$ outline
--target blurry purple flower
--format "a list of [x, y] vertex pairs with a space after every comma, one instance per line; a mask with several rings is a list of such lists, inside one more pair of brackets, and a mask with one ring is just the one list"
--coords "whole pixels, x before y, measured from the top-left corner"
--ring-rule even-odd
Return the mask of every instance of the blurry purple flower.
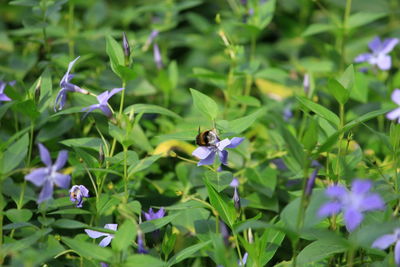
[[357, 179], [353, 181], [351, 191], [348, 191], [343, 185], [332, 185], [326, 189], [325, 194], [333, 200], [321, 206], [318, 213], [319, 217], [324, 217], [331, 216], [343, 211], [345, 224], [348, 231], [351, 232], [357, 228], [364, 218], [363, 212], [368, 211], [385, 209], [385, 204], [379, 194], [369, 192], [372, 186], [372, 181]]
[[155, 213], [151, 207], [148, 212], [149, 213], [143, 212], [143, 213], [146, 219], [146, 221], [150, 221], [151, 220], [163, 218], [165, 216], [165, 212], [164, 208], [161, 208], [156, 212]]
[[388, 113], [387, 113], [386, 117], [391, 120], [393, 120], [397, 119], [399, 124], [400, 122], [400, 89], [395, 89], [392, 94], [391, 97], [392, 101], [398, 105], [399, 105], [399, 107], [395, 109]]
[[[103, 236], [105, 237], [99, 244], [99, 246], [104, 247], [105, 247], [110, 244], [110, 243], [114, 237], [114, 234], [106, 233], [92, 230], [88, 229], [85, 229], [85, 231], [89, 236], [90, 237], [96, 239]], [[118, 224], [107, 224], [103, 227], [106, 229], [117, 231]]]
[[219, 221], [220, 231], [220, 232], [222, 236], [225, 246], [229, 247], [229, 232], [225, 223], [221, 220]]
[[112, 113], [109, 107], [108, 106], [108, 100], [115, 94], [125, 89], [123, 88], [115, 88], [110, 91], [106, 91], [97, 96], [97, 101], [98, 99], [99, 104], [94, 104], [86, 108], [83, 108], [82, 111], [86, 111], [87, 110], [88, 111], [84, 114], [83, 119], [91, 112], [96, 109], [100, 109], [107, 117], [111, 117], [112, 115]]
[[306, 73], [304, 76], [303, 83], [303, 88], [306, 95], [308, 95], [308, 94], [310, 90], [310, 75]]
[[243, 257], [241, 262], [239, 259], [238, 265], [241, 266], [245, 266], [247, 261], [248, 255], [248, 253], [246, 252]]
[[230, 184], [231, 187], [236, 188], [239, 186], [239, 182], [237, 178], [233, 178], [233, 179]]
[[159, 47], [157, 43], [154, 43], [153, 48], [153, 52], [154, 60], [156, 64], [158, 69], [162, 69], [163, 68], [163, 64], [161, 55]]
[[372, 65], [376, 65], [382, 70], [387, 70], [391, 68], [391, 58], [388, 54], [392, 51], [399, 41], [397, 38], [388, 38], [382, 41], [379, 37], [376, 37], [369, 43], [369, 47], [372, 53], [364, 53], [357, 56], [354, 61], [357, 63], [363, 62], [367, 62]]
[[200, 160], [197, 165], [198, 166], [206, 165], [210, 165], [214, 163], [216, 153], [218, 153], [219, 157], [220, 160], [222, 164], [227, 165], [228, 157], [228, 152], [224, 149], [229, 148], [234, 148], [238, 146], [244, 139], [244, 138], [235, 137], [230, 140], [227, 138], [221, 141], [217, 140], [219, 141], [214, 145], [204, 146], [200, 146], [193, 151], [191, 155], [195, 156], [200, 159]]
[[[0, 101], [11, 101], [11, 99], [4, 93], [5, 87], [6, 89], [7, 82], [0, 81]], [[11, 82], [7, 83], [10, 85], [11, 85]]]
[[283, 113], [283, 117], [285, 121], [287, 121], [294, 116], [293, 115], [293, 114], [290, 106], [288, 106], [284, 108]]
[[243, 5], [247, 5], [247, 0], [241, 0], [241, 4]]
[[148, 254], [148, 252], [145, 248], [144, 243], [144, 235], [143, 233], [139, 231], [137, 236], [137, 240], [138, 250], [137, 252], [140, 254]]
[[125, 58], [129, 60], [130, 54], [130, 48], [128, 40], [125, 32], [123, 32], [123, 49]]
[[305, 189], [305, 194], [306, 196], [310, 196], [312, 192], [312, 190], [314, 186], [315, 180], [318, 174], [319, 169], [322, 167], [318, 162], [314, 160], [312, 163], [312, 167], [314, 167], [315, 168], [311, 174], [307, 182], [306, 191]]
[[153, 42], [156, 37], [158, 36], [159, 32], [158, 30], [153, 30], [150, 34], [143, 47], [143, 50], [146, 51], [147, 51], [147, 50]]
[[81, 185], [74, 185], [70, 190], [70, 199], [72, 202], [76, 202], [76, 206], [77, 208], [81, 208], [82, 206], [84, 196], [85, 198], [89, 197], [89, 192], [87, 188], [85, 186]]
[[68, 152], [65, 150], [60, 151], [56, 161], [53, 165], [49, 152], [43, 144], [38, 144], [40, 155], [41, 160], [47, 167], [39, 168], [34, 170], [29, 174], [25, 176], [25, 179], [33, 183], [37, 187], [41, 186], [43, 187], [39, 195], [38, 204], [48, 199], [52, 198], [53, 192], [53, 188], [54, 184], [62, 188], [69, 188], [71, 176], [56, 172], [63, 168], [68, 158]]
[[274, 158], [276, 159], [272, 159], [271, 162], [276, 166], [278, 170], [283, 170], [281, 171], [287, 170], [288, 170], [288, 169], [283, 159], [281, 158]]
[[61, 90], [59, 92], [56, 98], [54, 106], [54, 111], [57, 111], [57, 106], [59, 107], [58, 110], [62, 110], [65, 104], [66, 100], [67, 92], [77, 92], [85, 94], [88, 94], [88, 91], [79, 87], [79, 86], [70, 83], [70, 81], [74, 76], [73, 74], [69, 74], [72, 68], [75, 63], [79, 58], [79, 55], [76, 59], [69, 63], [67, 71], [61, 80], [60, 83]]
[[380, 237], [373, 242], [372, 247], [375, 248], [379, 249], [384, 250], [390, 246], [391, 244], [396, 243], [394, 253], [395, 257], [395, 261], [398, 267], [399, 265], [400, 267], [400, 228], [396, 228], [393, 234], [387, 234]]
[[100, 261], [101, 267], [109, 267], [109, 265], [107, 263], [101, 262]]
[[241, 207], [240, 197], [238, 192], [239, 182], [237, 178], [234, 178], [230, 184], [230, 186], [234, 188], [234, 193], [233, 197], [234, 205], [237, 211], [239, 211]]

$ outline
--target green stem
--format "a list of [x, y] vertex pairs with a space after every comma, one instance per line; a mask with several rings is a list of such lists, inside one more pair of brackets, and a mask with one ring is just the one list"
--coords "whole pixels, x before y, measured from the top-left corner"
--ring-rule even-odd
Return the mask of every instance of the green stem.
[[341, 48], [341, 58], [340, 69], [343, 70], [344, 68], [346, 55], [346, 51], [345, 46], [347, 34], [348, 26], [348, 22], [351, 10], [352, 2], [352, 0], [346, 0], [346, 4], [343, 23], [342, 29]]
[[124, 98], [125, 94], [126, 82], [124, 79], [122, 83], [122, 88], [124, 88], [124, 90], [122, 90], [122, 94], [120, 103], [119, 112], [119, 117], [122, 114], [124, 105]]
[[232, 235], [234, 236], [235, 244], [237, 251], [237, 252], [239, 256], [240, 262], [242, 263], [243, 261], [239, 245], [238, 239], [236, 234]]
[[74, 24], [74, 5], [73, 1], [69, 1], [69, 10], [68, 31], [69, 37], [68, 39], [69, 55], [71, 59], [75, 57], [74, 54], [74, 32], [73, 28]]
[[341, 152], [342, 142], [344, 134], [342, 131], [343, 128], [345, 123], [345, 116], [344, 105], [342, 104], [340, 104], [340, 123], [338, 131], [340, 132], [338, 143], [338, 147], [337, 162], [335, 170], [335, 173], [337, 177], [337, 182], [341, 181], [340, 180], [340, 166]]
[[354, 264], [354, 256], [355, 252], [354, 248], [350, 248], [350, 251], [348, 253], [347, 265], [348, 267], [352, 267]]

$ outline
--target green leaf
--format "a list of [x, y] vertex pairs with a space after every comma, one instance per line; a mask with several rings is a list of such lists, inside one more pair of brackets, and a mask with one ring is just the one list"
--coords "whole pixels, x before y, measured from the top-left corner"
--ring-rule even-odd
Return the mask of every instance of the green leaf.
[[190, 89], [192, 95], [193, 101], [195, 107], [198, 111], [212, 120], [215, 120], [218, 114], [218, 107], [216, 103], [213, 99], [206, 95], [194, 89]]
[[227, 225], [231, 228], [232, 228], [235, 222], [236, 218], [236, 211], [234, 206], [232, 202], [230, 201], [225, 197], [220, 196], [220, 195], [206, 179], [204, 179], [204, 182], [207, 188], [208, 193], [211, 205], [216, 209], [221, 217]]
[[110, 249], [101, 247], [96, 244], [90, 243], [75, 239], [64, 237], [62, 237], [62, 241], [69, 247], [72, 249], [81, 256], [87, 258], [91, 258], [102, 261], [106, 261], [106, 262], [110, 261], [113, 255], [112, 251]]
[[355, 74], [353, 64], [349, 65], [341, 76], [338, 80], [343, 87], [348, 91], [351, 92], [355, 83]]
[[59, 219], [52, 224], [53, 226], [54, 227], [68, 229], [73, 229], [84, 228], [88, 226], [87, 224], [75, 220], [67, 219]]
[[339, 126], [340, 120], [338, 116], [331, 111], [324, 107], [306, 98], [297, 96], [296, 98], [301, 104], [309, 109], [318, 115], [324, 118], [332, 123], [336, 126], [336, 128]]
[[264, 114], [265, 114], [266, 109], [265, 108], [261, 108], [251, 114], [241, 118], [233, 120], [228, 122], [228, 126], [223, 129], [224, 132], [234, 133], [238, 134], [241, 133], [251, 126], [258, 118]]
[[120, 226], [115, 234], [114, 238], [112, 241], [112, 247], [119, 251], [125, 250], [125, 249], [129, 247], [129, 246], [136, 237], [137, 232], [136, 225], [130, 220], [128, 219]]
[[260, 107], [261, 105], [260, 101], [256, 98], [251, 96], [245, 96], [242, 95], [238, 96], [233, 96], [232, 99], [233, 100], [238, 103], [241, 104], [247, 105], [249, 106]]
[[111, 67], [114, 73], [121, 77], [122, 77], [119, 67], [124, 65], [124, 56], [123, 52], [122, 47], [113, 37], [107, 35], [106, 40], [106, 51], [110, 59], [111, 65]]
[[6, 254], [10, 253], [11, 252], [15, 253], [31, 247], [32, 246], [42, 237], [46, 235], [52, 231], [52, 229], [41, 229], [34, 232], [34, 233], [27, 237], [11, 243], [7, 243], [3, 244], [2, 248], [2, 252]]
[[357, 12], [359, 13], [352, 14], [349, 18], [347, 26], [350, 29], [362, 26], [384, 17], [388, 14], [380, 12], [379, 12]]
[[336, 99], [339, 103], [343, 105], [347, 102], [350, 95], [350, 93], [340, 82], [335, 79], [330, 79], [328, 83], [328, 88], [330, 92]]
[[6, 214], [7, 218], [14, 223], [21, 222], [27, 222], [31, 219], [32, 215], [32, 213], [30, 210], [26, 209], [10, 209], [8, 210], [7, 210], [5, 214]]
[[302, 34], [303, 37], [310, 36], [320, 33], [326, 32], [335, 29], [335, 26], [330, 24], [325, 24], [315, 23], [317, 24], [312, 24], [309, 26], [307, 28]]
[[317, 144], [318, 138], [318, 131], [319, 129], [317, 120], [313, 118], [310, 118], [309, 124], [304, 134], [302, 142], [304, 146], [308, 151], [312, 151], [316, 144]]
[[151, 221], [146, 221], [140, 224], [140, 228], [143, 233], [147, 233], [152, 232], [156, 230], [161, 228], [169, 223], [179, 215], [181, 214], [178, 212], [171, 215], [169, 215], [159, 219], [149, 220]]
[[129, 114], [130, 112], [134, 112], [135, 114], [140, 113], [156, 114], [160, 114], [172, 117], [177, 119], [181, 119], [181, 117], [177, 114], [163, 107], [155, 105], [149, 104], [135, 104], [128, 107], [124, 110], [124, 113]]
[[284, 140], [285, 141], [290, 154], [291, 154], [300, 166], [304, 166], [305, 155], [304, 150], [302, 146], [298, 141], [286, 127], [282, 126], [281, 125], [280, 130], [280, 131]]
[[0, 172], [3, 173], [3, 174], [13, 170], [15, 168], [23, 161], [27, 153], [29, 140], [28, 134], [24, 134], [20, 139], [10, 146], [8, 148], [3, 154], [2, 156], [0, 153], [0, 159], [1, 157], [0, 164]]
[[311, 263], [316, 263], [319, 261], [335, 254], [345, 252], [348, 248], [347, 241], [343, 238], [338, 237], [338, 238], [323, 239], [315, 241], [304, 248], [299, 254], [297, 258], [297, 263], [301, 266], [308, 266], [313, 264]]
[[90, 214], [92, 213], [88, 211], [83, 209], [75, 208], [70, 208], [72, 209], [67, 209], [59, 210], [52, 212], [48, 213], [49, 215], [60, 214]]
[[165, 267], [166, 265], [166, 263], [152, 256], [143, 254], [139, 254], [135, 255], [132, 255], [128, 257], [124, 265], [122, 266], [133, 267], [150, 267], [148, 266], [155, 267]]
[[350, 93], [350, 97], [355, 100], [365, 103], [368, 101], [368, 81], [367, 77], [364, 73], [360, 72], [356, 72], [355, 75], [355, 83]]
[[65, 145], [69, 147], [79, 147], [90, 148], [95, 150], [98, 151], [101, 144], [102, 145], [103, 144], [102, 140], [99, 138], [86, 137], [84, 138], [79, 138], [67, 139], [60, 142], [60, 143]]
[[28, 100], [17, 102], [12, 106], [12, 109], [18, 112], [19, 112], [32, 120], [36, 120], [40, 115], [39, 111], [38, 111], [36, 106], [33, 100], [32, 99], [28, 99]]
[[193, 245], [186, 248], [179, 252], [175, 255], [168, 261], [167, 266], [171, 266], [176, 264], [182, 261], [187, 258], [191, 257], [197, 252], [203, 248], [211, 243], [211, 240], [204, 242]]
[[143, 159], [142, 159], [135, 165], [130, 166], [128, 170], [128, 175], [129, 177], [135, 173], [143, 170], [148, 168], [149, 167], [156, 161], [163, 156], [161, 155], [152, 155], [154, 156], [147, 157]]
[[232, 173], [223, 171], [221, 172], [207, 171], [205, 174], [205, 176], [209, 182], [210, 182], [217, 191], [220, 192], [229, 186], [233, 178]]

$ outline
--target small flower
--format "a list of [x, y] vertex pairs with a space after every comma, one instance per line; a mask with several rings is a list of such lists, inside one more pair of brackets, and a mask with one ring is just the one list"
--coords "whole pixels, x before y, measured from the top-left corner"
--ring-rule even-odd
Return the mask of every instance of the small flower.
[[379, 37], [375, 37], [369, 44], [369, 47], [372, 53], [363, 53], [356, 57], [354, 61], [357, 63], [363, 62], [367, 62], [372, 65], [376, 65], [382, 70], [387, 70], [391, 68], [391, 58], [388, 54], [392, 51], [399, 41], [397, 38], [388, 38], [382, 41]]
[[158, 30], [153, 30], [150, 34], [143, 47], [143, 51], [147, 51], [147, 50], [153, 42], [156, 37], [158, 36], [159, 32]]
[[400, 267], [400, 228], [396, 228], [393, 234], [387, 234], [380, 237], [373, 242], [372, 247], [375, 248], [379, 249], [384, 250], [390, 246], [391, 244], [396, 243], [394, 253], [395, 257], [395, 261], [398, 267], [399, 265]]
[[[102, 240], [99, 244], [99, 246], [104, 247], [105, 247], [110, 244], [110, 243], [114, 237], [114, 234], [106, 233], [92, 230], [88, 229], [85, 229], [85, 231], [89, 236], [90, 237], [96, 239], [103, 236], [106, 237], [102, 239]], [[117, 231], [118, 224], [107, 224], [103, 227], [106, 229]]]
[[40, 168], [34, 170], [29, 174], [25, 176], [25, 179], [33, 183], [37, 187], [41, 186], [43, 187], [39, 195], [38, 202], [39, 203], [51, 198], [53, 193], [53, 188], [54, 184], [62, 188], [68, 188], [69, 186], [71, 177], [58, 172], [57, 171], [63, 168], [68, 158], [68, 152], [65, 150], [60, 151], [56, 161], [53, 165], [51, 159], [50, 154], [46, 147], [39, 143], [39, 149], [41, 161], [46, 165], [46, 167]]
[[289, 121], [293, 116], [293, 111], [292, 113], [291, 106], [289, 105], [285, 107], [283, 111], [283, 117], [285, 121]]
[[[400, 122], [400, 107], [399, 107], [395, 109], [388, 113], [387, 113], [386, 117], [391, 120], [393, 120], [397, 119], [399, 124]], [[396, 103], [396, 104], [400, 106], [400, 89], [395, 89], [392, 94], [391, 97], [392, 101]]]
[[315, 180], [318, 174], [319, 169], [322, 167], [318, 162], [314, 160], [311, 165], [311, 166], [315, 168], [311, 174], [307, 182], [305, 193], [306, 196], [310, 196], [312, 192], [313, 187], [315, 182]]
[[111, 117], [112, 115], [112, 113], [109, 107], [108, 106], [108, 100], [115, 94], [125, 89], [123, 88], [115, 88], [110, 91], [106, 91], [101, 94], [97, 96], [97, 101], [98, 99], [99, 104], [95, 104], [90, 106], [86, 108], [83, 108], [82, 111], [86, 111], [87, 110], [83, 117], [84, 118], [91, 112], [96, 109], [100, 109], [107, 117]]
[[85, 186], [81, 185], [74, 185], [70, 190], [70, 199], [72, 202], [76, 202], [76, 206], [77, 208], [81, 208], [82, 206], [84, 196], [85, 198], [89, 197], [89, 192], [87, 188]]
[[148, 212], [149, 213], [143, 212], [143, 213], [146, 219], [146, 221], [150, 221], [151, 220], [163, 218], [165, 216], [165, 212], [164, 208], [161, 208], [156, 212], [155, 213], [151, 207]]
[[7, 85], [8, 84], [12, 86], [15, 84], [15, 81], [11, 82], [6, 82], [0, 81], [0, 101], [11, 101], [11, 97], [10, 99], [4, 92], [5, 89]]
[[248, 253], [246, 252], [243, 257], [241, 262], [241, 260], [238, 261], [238, 265], [241, 266], [245, 266], [247, 261], [248, 255]]
[[357, 179], [353, 181], [351, 191], [348, 191], [343, 185], [332, 185], [326, 189], [325, 194], [333, 200], [321, 206], [318, 213], [319, 217], [324, 217], [331, 216], [343, 211], [345, 224], [348, 231], [351, 232], [359, 226], [364, 217], [363, 212], [368, 211], [384, 209], [385, 205], [379, 194], [369, 192], [372, 186], [372, 182], [368, 180], [363, 180]]
[[200, 146], [192, 152], [192, 155], [198, 157], [196, 158], [202, 159], [198, 162], [197, 166], [205, 165], [210, 165], [214, 163], [216, 153], [218, 153], [219, 157], [220, 160], [222, 164], [227, 165], [228, 157], [228, 152], [224, 149], [229, 148], [234, 148], [238, 146], [244, 139], [244, 138], [235, 137], [230, 140], [227, 138], [221, 141], [216, 142], [215, 144], [211, 144], [208, 146]]
[[154, 43], [153, 48], [153, 52], [154, 60], [156, 64], [158, 69], [162, 69], [163, 68], [163, 64], [161, 55], [159, 47], [157, 43]]
[[54, 106], [54, 111], [57, 111], [57, 107], [58, 105], [58, 110], [62, 110], [65, 104], [66, 100], [67, 92], [77, 92], [85, 94], [89, 93], [87, 90], [83, 89], [78, 86], [71, 83], [70, 84], [70, 80], [75, 76], [73, 74], [69, 74], [72, 68], [75, 63], [79, 58], [79, 55], [76, 59], [69, 63], [67, 71], [61, 80], [60, 83], [61, 90], [59, 92], [56, 98]]

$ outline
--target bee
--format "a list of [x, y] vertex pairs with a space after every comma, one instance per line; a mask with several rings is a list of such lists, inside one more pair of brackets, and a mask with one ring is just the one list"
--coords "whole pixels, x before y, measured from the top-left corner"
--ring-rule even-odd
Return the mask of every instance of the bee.
[[210, 130], [205, 130], [207, 131], [200, 132], [200, 128], [199, 127], [199, 132], [197, 136], [196, 137], [196, 144], [200, 146], [212, 146], [216, 144], [219, 140], [219, 138], [217, 134], [214, 129]]

